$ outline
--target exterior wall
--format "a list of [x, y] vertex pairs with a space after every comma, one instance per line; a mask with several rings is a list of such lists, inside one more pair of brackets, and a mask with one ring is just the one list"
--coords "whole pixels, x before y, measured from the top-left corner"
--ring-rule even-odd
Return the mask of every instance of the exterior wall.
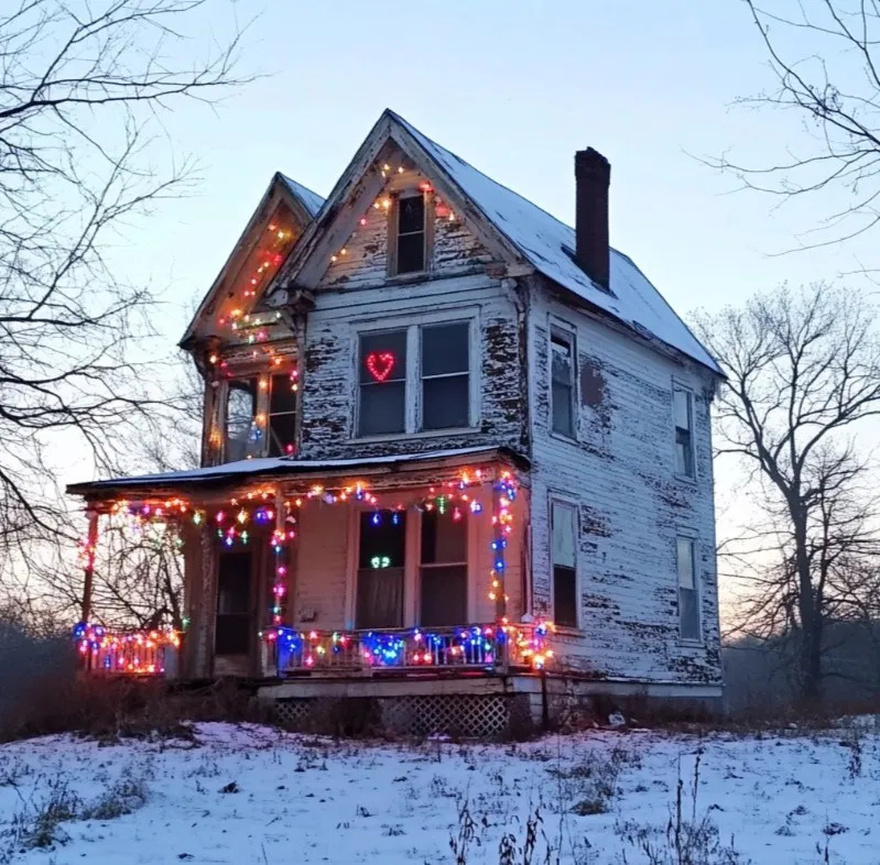
[[[709, 404], [712, 376], [694, 364], [679, 364], [609, 325], [551, 299], [550, 292], [539, 285], [530, 315], [529, 352], [533, 422], [532, 522], [535, 613], [552, 617], [549, 500], [552, 493], [576, 502], [579, 514], [578, 559], [580, 633], [559, 634], [557, 649], [571, 668], [612, 680], [719, 686], [721, 682]], [[578, 365], [576, 379], [577, 442], [554, 435], [550, 429], [549, 326], [553, 315], [575, 330]], [[704, 641], [701, 645], [685, 645], [679, 637], [676, 537], [694, 537]], [[692, 388], [694, 395], [694, 433], [696, 481], [676, 477], [674, 468], [673, 378]]]

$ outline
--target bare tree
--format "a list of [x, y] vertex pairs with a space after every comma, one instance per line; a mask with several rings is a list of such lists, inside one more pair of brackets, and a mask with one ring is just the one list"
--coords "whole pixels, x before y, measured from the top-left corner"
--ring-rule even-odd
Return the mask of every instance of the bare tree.
[[868, 465], [854, 443], [865, 420], [880, 413], [880, 345], [875, 332], [873, 311], [857, 293], [820, 284], [796, 292], [786, 288], [753, 298], [743, 309], [727, 309], [715, 316], [703, 316], [697, 321], [700, 333], [729, 378], [715, 405], [721, 452], [741, 458], [750, 472], [752, 494], [763, 519], [753, 529], [746, 552], [755, 569], [746, 617], [752, 632], [766, 637], [790, 634], [796, 638], [798, 679], [803, 696], [812, 701], [821, 695], [825, 626], [854, 607], [852, 595], [864, 598], [853, 575], [870, 565], [879, 550], [875, 502]]
[[787, 198], [813, 193], [844, 191], [849, 202], [842, 208], [833, 203], [818, 240], [805, 245], [811, 248], [855, 237], [875, 227], [880, 218], [880, 4], [877, 0], [818, 0], [808, 3], [773, 0], [744, 0], [765, 50], [776, 83], [772, 89], [741, 101], [786, 110], [803, 120], [811, 144], [787, 152], [784, 157], [769, 164], [748, 166], [723, 158], [714, 162], [719, 167], [734, 172], [746, 186]]
[[207, 0], [114, 0], [100, 4], [54, 0], [18, 0], [17, 7], [0, 11], [0, 544], [16, 551], [23, 566], [39, 554], [32, 545], [55, 533], [68, 533], [67, 516], [59, 512], [52, 462], [58, 448], [86, 447], [99, 467], [107, 471], [124, 456], [122, 431], [136, 424], [143, 429], [168, 402], [151, 399], [143, 384], [149, 378], [132, 360], [137, 341], [151, 331], [147, 314], [154, 300], [147, 286], [126, 284], [113, 268], [112, 245], [163, 199], [180, 193], [192, 179], [191, 164], [173, 165], [166, 171], [155, 168], [160, 113], [189, 101], [211, 99], [221, 88], [237, 82], [232, 72], [238, 48], [238, 32], [197, 59], [188, 48], [184, 30], [197, 28]]

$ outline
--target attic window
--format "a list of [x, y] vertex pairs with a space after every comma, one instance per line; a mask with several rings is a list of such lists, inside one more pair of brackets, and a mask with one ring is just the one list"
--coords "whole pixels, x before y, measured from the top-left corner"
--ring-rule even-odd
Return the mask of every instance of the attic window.
[[426, 271], [426, 235], [426, 215], [425, 198], [422, 193], [401, 196], [397, 199], [397, 206], [392, 212], [394, 234], [393, 255], [391, 271], [393, 276]]

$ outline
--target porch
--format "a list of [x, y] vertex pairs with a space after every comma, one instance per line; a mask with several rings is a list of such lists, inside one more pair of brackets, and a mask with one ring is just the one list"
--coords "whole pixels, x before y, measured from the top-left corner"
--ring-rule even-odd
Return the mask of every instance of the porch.
[[[181, 677], [191, 679], [237, 676], [270, 682], [399, 678], [409, 681], [529, 674], [554, 663], [548, 624], [531, 621], [529, 555], [525, 542], [528, 513], [527, 463], [503, 449], [470, 449], [391, 458], [318, 464], [287, 458], [248, 461], [189, 472], [88, 484], [70, 490], [86, 496], [90, 519], [85, 543], [83, 617], [75, 632], [86, 670], [101, 674]], [[107, 629], [91, 620], [91, 589], [99, 540], [99, 518], [144, 522], [161, 520], [173, 525], [182, 538], [185, 569], [184, 604], [188, 626], [183, 633], [165, 629], [142, 633]]]

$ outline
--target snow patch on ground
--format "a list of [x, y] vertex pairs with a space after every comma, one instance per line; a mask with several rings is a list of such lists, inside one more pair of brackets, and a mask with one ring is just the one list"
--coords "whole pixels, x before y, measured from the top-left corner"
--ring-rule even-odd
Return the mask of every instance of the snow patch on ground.
[[[647, 861], [620, 836], [620, 826], [650, 824], [665, 830], [681, 777], [688, 818], [691, 812], [695, 762], [699, 759], [696, 813], [713, 819], [725, 844], [732, 838], [745, 863], [821, 863], [827, 841], [831, 863], [877, 863], [880, 838], [880, 734], [875, 723], [813, 734], [789, 731], [784, 735], [677, 735], [643, 731], [599, 731], [512, 745], [430, 742], [417, 745], [346, 742], [288, 734], [261, 725], [197, 724], [195, 742], [162, 740], [108, 745], [69, 736], [52, 736], [0, 746], [0, 862], [111, 865], [122, 863], [334, 863], [381, 862], [385, 864], [455, 862], [449, 838], [460, 839], [463, 803], [474, 822], [465, 860], [470, 863], [498, 863], [498, 845], [507, 834], [521, 845], [527, 821], [539, 807], [546, 841], [566, 864], [613, 863]], [[60, 789], [78, 816], [58, 822], [56, 841], [46, 848], [25, 849], [14, 837]], [[134, 801], [132, 812], [108, 819], [81, 818], [111, 789], [144, 788], [145, 802]]]

